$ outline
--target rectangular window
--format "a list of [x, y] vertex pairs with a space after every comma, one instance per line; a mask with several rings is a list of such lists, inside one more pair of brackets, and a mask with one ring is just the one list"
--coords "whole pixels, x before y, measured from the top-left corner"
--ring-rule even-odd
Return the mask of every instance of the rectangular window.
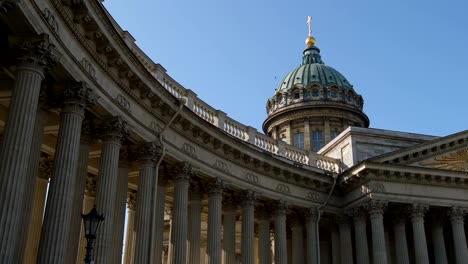
[[298, 147], [303, 149], [304, 147], [304, 134], [302, 133], [295, 133], [294, 136], [294, 146]]
[[322, 131], [313, 131], [312, 134], [312, 148], [313, 146], [312, 150], [316, 152], [322, 148], [323, 144], [323, 136]]

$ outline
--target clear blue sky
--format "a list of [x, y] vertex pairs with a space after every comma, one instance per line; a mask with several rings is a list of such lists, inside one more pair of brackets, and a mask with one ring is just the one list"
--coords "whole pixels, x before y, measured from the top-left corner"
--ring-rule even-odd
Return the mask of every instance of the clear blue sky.
[[171, 76], [185, 87], [194, 90], [201, 99], [244, 124], [256, 127], [259, 131], [266, 116], [265, 104], [285, 75], [300, 64], [307, 34], [306, 18], [310, 14], [313, 18], [313, 32], [325, 63], [337, 69], [354, 85], [354, 89], [364, 97], [364, 111], [369, 116], [372, 128], [378, 128], [435, 135], [445, 135], [468, 129], [468, 1], [462, 0], [436, 1], [421, 0], [363, 1], [312, 1], [238, 0], [234, 1], [204, 0], [195, 1], [165, 0], [106, 0], [104, 4], [123, 29], [128, 30], [136, 39], [138, 44], [154, 61], [163, 65]]

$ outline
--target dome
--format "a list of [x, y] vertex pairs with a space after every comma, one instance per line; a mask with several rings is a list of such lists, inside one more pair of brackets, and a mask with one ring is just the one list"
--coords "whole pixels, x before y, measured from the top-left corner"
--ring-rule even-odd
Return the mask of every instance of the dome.
[[320, 56], [320, 51], [317, 47], [313, 46], [305, 49], [302, 64], [297, 68], [292, 71], [285, 77], [276, 90], [276, 92], [287, 92], [296, 87], [307, 88], [314, 84], [318, 84], [322, 86], [330, 86], [335, 85], [341, 88], [348, 89], [352, 89], [352, 86], [343, 75], [333, 68], [324, 64]]

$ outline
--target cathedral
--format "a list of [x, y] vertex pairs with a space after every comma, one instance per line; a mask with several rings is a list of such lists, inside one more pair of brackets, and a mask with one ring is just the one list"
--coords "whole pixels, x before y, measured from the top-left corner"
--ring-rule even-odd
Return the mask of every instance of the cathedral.
[[442, 137], [370, 128], [370, 120], [364, 112], [364, 99], [344, 75], [324, 62], [310, 28], [303, 54], [291, 59], [302, 63], [272, 88], [272, 98], [265, 98], [267, 117], [263, 124], [263, 132], [234, 120], [220, 109], [215, 109], [169, 75], [164, 67], [150, 59], [136, 44], [131, 34], [120, 27], [103, 5], [101, 0], [0, 0], [0, 263], [43, 264], [83, 263], [168, 264], [410, 264], [468, 264], [467, 227], [464, 221], [468, 208], [468, 130]]

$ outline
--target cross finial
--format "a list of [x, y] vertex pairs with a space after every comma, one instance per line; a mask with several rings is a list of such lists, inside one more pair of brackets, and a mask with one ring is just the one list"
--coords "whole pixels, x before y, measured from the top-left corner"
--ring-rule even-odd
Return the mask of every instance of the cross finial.
[[311, 27], [312, 17], [310, 16], [309, 15], [307, 20], [308, 28], [308, 36], [311, 36], [312, 31]]

